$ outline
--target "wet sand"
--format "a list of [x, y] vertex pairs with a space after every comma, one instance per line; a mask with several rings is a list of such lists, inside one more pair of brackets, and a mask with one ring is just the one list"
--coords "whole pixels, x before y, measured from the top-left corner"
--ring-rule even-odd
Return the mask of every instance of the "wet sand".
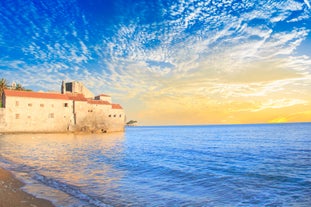
[[54, 205], [49, 201], [42, 199], [37, 198], [25, 192], [20, 189], [24, 184], [15, 178], [14, 177], [11, 173], [1, 168], [0, 169], [0, 207], [54, 207]]

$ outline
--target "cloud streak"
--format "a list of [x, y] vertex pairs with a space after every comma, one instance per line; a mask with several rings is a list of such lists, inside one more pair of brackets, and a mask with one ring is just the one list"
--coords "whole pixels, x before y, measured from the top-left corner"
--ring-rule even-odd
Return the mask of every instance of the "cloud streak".
[[309, 9], [311, 8], [310, 3], [308, 0], [304, 0], [305, 4], [307, 5]]
[[[167, 115], [172, 116], [171, 121], [181, 113], [187, 114], [184, 121], [194, 113], [199, 114], [201, 123], [212, 122], [208, 114], [214, 114], [213, 119], [218, 121], [229, 120], [230, 113], [239, 113], [244, 111], [255, 112], [262, 111], [266, 106], [276, 110], [278, 105], [282, 107], [291, 107], [300, 103], [309, 104], [310, 96], [306, 95], [311, 83], [310, 75], [311, 61], [309, 54], [300, 54], [296, 52], [310, 34], [310, 27], [302, 21], [310, 17], [308, 10], [310, 3], [305, 1], [307, 8], [300, 2], [294, 0], [261, 2], [245, 1], [172, 1], [165, 4], [160, 2], [150, 7], [133, 3], [130, 7], [123, 7], [115, 11], [122, 11], [126, 17], [119, 13], [110, 20], [115, 24], [107, 26], [101, 22], [93, 22], [89, 15], [75, 1], [47, 3], [41, 3], [41, 10], [34, 4], [20, 6], [18, 11], [8, 6], [1, 10], [0, 30], [7, 34], [23, 25], [22, 31], [11, 41], [5, 41], [6, 37], [0, 37], [0, 47], [4, 48], [6, 56], [0, 59], [0, 72], [8, 77], [18, 77], [20, 82], [30, 86], [36, 85], [41, 89], [57, 90], [60, 80], [79, 80], [85, 82], [95, 93], [100, 93], [103, 89], [124, 105], [130, 106], [127, 110], [130, 117], [138, 116], [142, 120], [148, 122], [148, 116], [154, 115], [151, 111], [161, 111], [158, 121]], [[10, 17], [20, 11], [16, 24]], [[156, 12], [157, 16], [151, 18], [149, 14], [151, 10]], [[274, 100], [275, 105], [263, 102], [263, 100]], [[135, 11], [139, 8], [143, 8], [139, 17]], [[227, 111], [220, 108], [229, 106], [234, 105]], [[221, 114], [216, 118], [212, 109]], [[14, 41], [19, 41], [19, 47], [14, 46]], [[24, 34], [27, 38], [21, 38]]]

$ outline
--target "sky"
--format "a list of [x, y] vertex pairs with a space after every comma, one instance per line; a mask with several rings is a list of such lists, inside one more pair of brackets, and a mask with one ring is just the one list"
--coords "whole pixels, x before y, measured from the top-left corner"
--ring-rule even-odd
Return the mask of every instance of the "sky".
[[311, 2], [306, 0], [118, 0], [0, 0], [0, 77], [6, 78], [10, 82], [16, 82], [31, 90], [60, 91], [61, 80], [70, 81], [75, 80], [83, 82], [94, 94], [106, 93], [112, 96], [113, 102], [121, 104], [125, 110], [128, 120], [137, 120], [140, 125], [174, 125], [302, 122], [311, 121]]

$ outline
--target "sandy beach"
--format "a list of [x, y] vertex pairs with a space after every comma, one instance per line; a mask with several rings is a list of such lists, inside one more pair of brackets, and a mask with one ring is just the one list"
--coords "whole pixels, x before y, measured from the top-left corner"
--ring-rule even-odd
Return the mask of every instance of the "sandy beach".
[[53, 207], [52, 203], [49, 201], [42, 199], [37, 198], [25, 192], [20, 189], [23, 185], [23, 183], [18, 180], [9, 172], [1, 168], [0, 169], [0, 207]]

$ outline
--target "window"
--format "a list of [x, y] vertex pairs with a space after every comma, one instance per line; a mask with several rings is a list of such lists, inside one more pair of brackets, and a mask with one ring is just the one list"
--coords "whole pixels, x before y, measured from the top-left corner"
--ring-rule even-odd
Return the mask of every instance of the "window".
[[15, 118], [18, 119], [20, 118], [20, 114], [16, 114]]
[[88, 110], [88, 112], [93, 112], [93, 110]]
[[64, 103], [64, 107], [68, 107], [68, 103]]
[[40, 104], [40, 107], [44, 107], [44, 104]]
[[19, 102], [17, 100], [16, 102], [16, 106], [19, 106]]
[[32, 103], [28, 103], [28, 106], [31, 107], [32, 107]]
[[111, 117], [111, 115], [108, 116]]
[[116, 115], [113, 116], [116, 117]]
[[120, 113], [119, 117], [121, 118], [122, 116]]
[[48, 118], [54, 118], [54, 113], [50, 113], [48, 116]]

